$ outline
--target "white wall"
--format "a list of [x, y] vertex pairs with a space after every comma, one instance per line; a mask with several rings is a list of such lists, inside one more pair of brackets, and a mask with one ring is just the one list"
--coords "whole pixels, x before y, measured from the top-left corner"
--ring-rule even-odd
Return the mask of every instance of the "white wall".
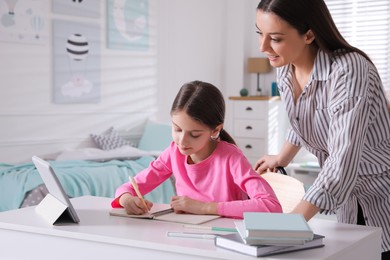
[[[156, 1], [150, 0], [150, 28], [149, 47], [147, 51], [139, 52], [108, 49], [107, 42], [106, 1], [95, 1], [100, 7], [101, 13], [99, 18], [87, 18], [69, 15], [54, 14], [51, 10], [51, 5], [44, 0], [43, 11], [45, 18], [44, 32], [49, 40], [43, 45], [12, 43], [0, 41], [0, 90], [0, 162], [16, 162], [29, 160], [33, 154], [41, 155], [58, 152], [64, 149], [69, 149], [84, 145], [89, 146], [93, 145], [89, 138], [89, 133], [100, 133], [112, 126], [123, 132], [129, 129], [137, 129], [127, 134], [129, 138], [137, 138], [142, 132], [142, 125], [146, 119], [157, 111], [157, 78], [156, 23]], [[85, 23], [90, 23], [100, 27], [101, 75], [97, 80], [101, 88], [101, 98], [98, 103], [70, 104], [54, 104], [53, 99], [53, 52], [52, 41], [53, 29], [52, 22], [56, 20]], [[136, 74], [132, 73], [137, 66], [143, 72]], [[14, 7], [17, 13], [18, 4]], [[3, 8], [0, 13], [5, 14]]]
[[[101, 17], [94, 19], [53, 14], [50, 9], [50, 5], [44, 5], [49, 23], [46, 29], [49, 37], [48, 45], [11, 44], [0, 41], [0, 78], [2, 79], [0, 101], [0, 162], [16, 162], [28, 160], [31, 155], [50, 153], [85, 145], [90, 145], [88, 137], [89, 133], [100, 133], [110, 126], [114, 126], [122, 132], [137, 127], [128, 134], [138, 136], [142, 130], [139, 125], [149, 117], [154, 117], [160, 121], [170, 121], [169, 112], [171, 104], [178, 90], [183, 83], [196, 79], [210, 82], [218, 86], [227, 98], [232, 95], [237, 96], [242, 87], [249, 87], [250, 93], [254, 93], [256, 77], [245, 72], [247, 56], [260, 56], [255, 28], [255, 10], [258, 0], [247, 0], [243, 1], [231, 0], [150, 0], [151, 49], [146, 53], [111, 50], [106, 47], [106, 1], [100, 1]], [[51, 21], [55, 19], [97, 23], [101, 28], [101, 62], [102, 66], [101, 79], [101, 102], [94, 104], [53, 104], [53, 95]], [[143, 64], [153, 82], [136, 80], [127, 71], [137, 65], [138, 60], [146, 61], [149, 67]], [[275, 75], [269, 72], [264, 78], [268, 90]]]
[[[197, 79], [211, 82], [220, 88], [227, 100], [229, 96], [238, 96], [240, 89], [244, 87], [248, 88], [251, 94], [255, 94], [256, 82], [256, 75], [246, 73], [246, 61], [248, 57], [263, 57], [259, 50], [258, 42], [255, 25], [255, 17], [258, 0], [247, 0], [243, 1], [231, 0], [165, 0], [159, 2], [158, 52], [159, 58], [159, 109], [156, 117], [163, 121], [170, 121], [169, 112], [171, 104], [178, 90], [182, 84], [188, 81]], [[271, 82], [275, 80], [275, 72], [271, 72], [261, 76], [261, 83], [264, 83], [264, 95], [270, 95]]]
[[159, 1], [158, 38], [158, 54], [159, 58], [158, 62], [159, 80], [158, 86], [159, 108], [157, 116], [161, 121], [170, 121], [169, 111], [173, 100], [181, 86], [186, 82], [194, 80], [198, 80], [207, 81], [218, 86], [223, 90], [222, 82], [223, 72], [221, 68], [224, 52], [224, 48], [222, 40], [224, 21], [226, 9], [225, 4], [226, 0], [215, 0], [211, 1], [205, 0], [165, 0]]

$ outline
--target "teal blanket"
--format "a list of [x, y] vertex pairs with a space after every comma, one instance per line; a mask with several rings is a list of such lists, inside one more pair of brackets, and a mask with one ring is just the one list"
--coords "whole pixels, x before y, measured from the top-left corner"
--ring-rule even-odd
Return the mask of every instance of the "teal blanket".
[[[76, 197], [88, 195], [96, 196], [109, 197], [113, 198], [116, 188], [122, 184], [128, 181], [128, 176], [135, 176], [138, 172], [147, 167], [154, 158], [150, 156], [145, 156], [135, 160], [113, 160], [105, 162], [83, 161], [50, 161], [66, 193], [71, 197]], [[25, 197], [26, 193], [43, 183], [43, 182], [33, 163], [14, 165], [0, 163], [0, 212], [19, 208]], [[169, 203], [171, 196], [174, 195], [174, 189], [169, 179], [144, 197], [156, 203]]]

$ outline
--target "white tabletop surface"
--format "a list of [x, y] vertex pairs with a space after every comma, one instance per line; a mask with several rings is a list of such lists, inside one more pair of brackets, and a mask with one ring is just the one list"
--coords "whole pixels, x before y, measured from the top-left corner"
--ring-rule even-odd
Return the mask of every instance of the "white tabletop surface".
[[[73, 254], [75, 259], [82, 259], [83, 254], [79, 248], [86, 249], [86, 257], [95, 257], [89, 259], [107, 259], [108, 254], [112, 258], [125, 254], [124, 259], [130, 256], [146, 256], [141, 260], [148, 259], [240, 259], [254, 259], [252, 257], [215, 247], [213, 240], [188, 238], [167, 237], [166, 232], [197, 232], [193, 230], [185, 229], [182, 224], [151, 220], [127, 218], [110, 216], [109, 212], [111, 199], [98, 197], [87, 196], [71, 199], [80, 218], [80, 224], [68, 224], [52, 226], [44, 221], [40, 216], [36, 214], [33, 207], [3, 212], [0, 213], [0, 241], [2, 241], [2, 248], [0, 252], [0, 259], [24, 259], [26, 253], [20, 250], [21, 242], [29, 251], [40, 245], [41, 250], [29, 255], [29, 259], [49, 259], [54, 256], [58, 259], [68, 259]], [[352, 258], [357, 256], [368, 257], [372, 259], [380, 259], [380, 239], [381, 229], [377, 228], [344, 224], [340, 224], [334, 221], [314, 218], [308, 222], [314, 232], [325, 236], [325, 247], [271, 256], [263, 259], [367, 259], [365, 258]], [[234, 227], [233, 219], [222, 218], [203, 224], [207, 226]]]

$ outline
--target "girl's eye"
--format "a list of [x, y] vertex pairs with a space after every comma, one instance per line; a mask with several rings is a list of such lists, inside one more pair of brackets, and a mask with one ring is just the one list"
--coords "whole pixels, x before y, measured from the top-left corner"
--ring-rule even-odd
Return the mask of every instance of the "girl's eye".
[[277, 38], [272, 38], [271, 36], [271, 40], [275, 42], [280, 42], [281, 40]]
[[256, 31], [257, 34], [261, 35], [263, 34], [259, 31]]
[[201, 136], [199, 135], [195, 135], [191, 134], [191, 137], [197, 139], [195, 138], [199, 138]]

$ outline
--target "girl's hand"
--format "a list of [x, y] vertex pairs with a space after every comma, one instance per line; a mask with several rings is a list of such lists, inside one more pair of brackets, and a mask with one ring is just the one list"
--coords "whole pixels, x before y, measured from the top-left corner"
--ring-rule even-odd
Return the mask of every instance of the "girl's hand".
[[277, 155], [268, 155], [261, 157], [255, 164], [254, 169], [255, 169], [257, 173], [261, 174], [266, 172], [269, 171], [273, 172], [277, 172], [277, 168], [276, 167], [280, 166]]
[[217, 215], [217, 203], [212, 202], [208, 203], [203, 202], [196, 200], [190, 198], [185, 196], [173, 196], [171, 199], [171, 206], [173, 209], [175, 213], [183, 213], [200, 214], [204, 214]]
[[150, 210], [153, 205], [153, 203], [147, 200], [145, 200], [145, 202], [148, 208], [145, 208], [143, 203], [139, 197], [133, 196], [129, 193], [125, 193], [120, 197], [119, 202], [121, 206], [125, 209], [127, 214], [134, 215], [141, 215], [146, 213]]

